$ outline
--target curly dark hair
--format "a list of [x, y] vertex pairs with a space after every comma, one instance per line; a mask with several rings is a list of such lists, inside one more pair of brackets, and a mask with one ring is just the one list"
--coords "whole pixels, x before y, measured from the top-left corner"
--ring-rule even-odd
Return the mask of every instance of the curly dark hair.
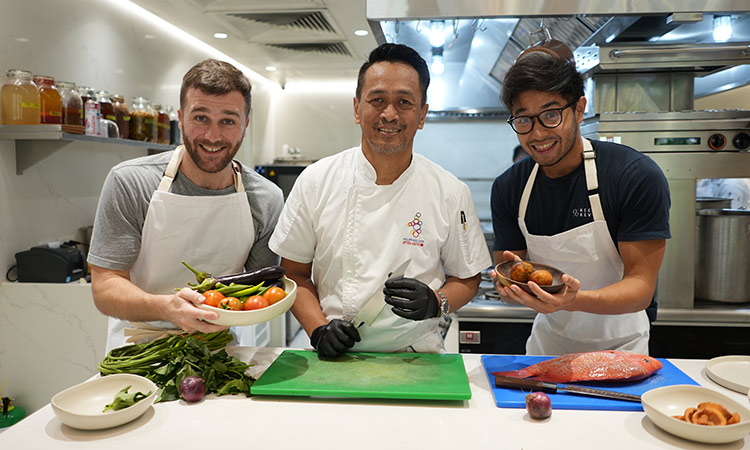
[[200, 62], [194, 66], [184, 75], [180, 93], [180, 108], [183, 108], [188, 89], [195, 88], [200, 90], [207, 94], [218, 95], [223, 95], [236, 90], [242, 94], [246, 103], [245, 108], [246, 118], [249, 117], [251, 105], [251, 84], [248, 78], [238, 69], [231, 64], [226, 62], [213, 59], [207, 59]]
[[584, 96], [584, 81], [572, 62], [566, 59], [555, 57], [543, 52], [539, 51], [529, 53], [520, 59], [509, 69], [504, 78], [502, 89], [502, 100], [510, 112], [516, 99], [522, 92], [532, 90], [547, 92], [558, 93], [569, 102]]
[[421, 106], [426, 105], [427, 91], [430, 81], [430, 76], [428, 67], [424, 59], [412, 48], [401, 44], [385, 43], [374, 49], [370, 54], [367, 61], [360, 67], [358, 77], [356, 92], [356, 98], [360, 101], [362, 87], [367, 69], [374, 64], [378, 62], [397, 62], [404, 63], [414, 68], [418, 75], [422, 97]]

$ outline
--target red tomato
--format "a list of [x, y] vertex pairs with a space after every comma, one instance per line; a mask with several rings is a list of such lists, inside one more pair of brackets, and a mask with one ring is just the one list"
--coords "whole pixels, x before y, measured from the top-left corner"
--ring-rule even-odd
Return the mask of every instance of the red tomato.
[[270, 304], [274, 304], [279, 301], [286, 297], [286, 292], [282, 288], [274, 286], [268, 289], [263, 293], [263, 297], [268, 300]]
[[245, 301], [244, 306], [244, 310], [248, 311], [249, 310], [255, 310], [264, 308], [270, 305], [269, 301], [263, 297], [258, 295], [249, 297]]
[[225, 298], [225, 296], [219, 292], [214, 290], [209, 290], [202, 294], [205, 298], [204, 304], [210, 306], [214, 307], [218, 307], [221, 300]]
[[219, 302], [220, 308], [228, 310], [236, 311], [240, 311], [243, 309], [243, 305], [241, 301], [237, 298], [233, 297], [226, 297]]

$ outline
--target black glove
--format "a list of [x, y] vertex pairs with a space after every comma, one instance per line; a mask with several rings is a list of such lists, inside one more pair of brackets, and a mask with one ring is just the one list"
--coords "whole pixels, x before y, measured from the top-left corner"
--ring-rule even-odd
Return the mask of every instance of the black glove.
[[339, 319], [333, 319], [327, 324], [319, 326], [312, 332], [311, 339], [311, 343], [320, 356], [335, 357], [343, 354], [357, 342], [361, 340], [358, 330], [352, 323]]
[[429, 286], [422, 282], [412, 278], [407, 278], [399, 277], [397, 278], [389, 278], [385, 283], [385, 287], [383, 291], [385, 298], [385, 302], [392, 306], [392, 311], [396, 314], [404, 318], [414, 320], [423, 320], [435, 317], [438, 315], [439, 306], [435, 292]]

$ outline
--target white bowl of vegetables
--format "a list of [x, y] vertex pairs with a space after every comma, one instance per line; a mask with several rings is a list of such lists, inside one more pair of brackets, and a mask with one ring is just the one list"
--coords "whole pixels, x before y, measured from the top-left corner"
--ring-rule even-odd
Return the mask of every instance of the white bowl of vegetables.
[[[71, 387], [55, 395], [51, 400], [51, 406], [58, 419], [63, 423], [74, 428], [86, 430], [94, 430], [110, 428], [130, 422], [138, 418], [150, 408], [156, 398], [157, 386], [147, 378], [132, 374], [115, 374], [93, 379]], [[119, 393], [121, 398], [114, 407], [106, 408], [114, 402]], [[121, 393], [126, 387], [128, 392]], [[124, 397], [133, 397], [128, 399]]]
[[[271, 320], [283, 314], [289, 310], [295, 301], [297, 284], [292, 280], [284, 276], [281, 279], [281, 288], [284, 292], [284, 297], [280, 299], [274, 299], [274, 302], [257, 309], [239, 310], [234, 310], [211, 306], [204, 304], [199, 306], [202, 309], [215, 312], [219, 314], [218, 320], [207, 320], [211, 323], [224, 326], [242, 326], [258, 324]], [[273, 286], [265, 290], [260, 297], [264, 294], [278, 292], [273, 290]], [[244, 304], [253, 300], [252, 296], [243, 301], [243, 309]]]
[[274, 319], [290, 309], [296, 297], [296, 283], [285, 276], [286, 272], [282, 266], [270, 266], [247, 272], [215, 277], [210, 274], [195, 269], [184, 261], [182, 262], [196, 277], [197, 284], [189, 283], [190, 287], [204, 296], [206, 301], [199, 308], [219, 313], [218, 319], [206, 321], [215, 324], [225, 326], [242, 326], [258, 324]]

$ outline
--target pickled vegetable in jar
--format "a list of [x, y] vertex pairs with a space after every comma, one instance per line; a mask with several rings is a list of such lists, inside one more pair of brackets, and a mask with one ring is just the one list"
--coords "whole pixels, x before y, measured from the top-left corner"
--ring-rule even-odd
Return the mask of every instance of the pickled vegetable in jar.
[[147, 98], [142, 97], [137, 97], [132, 100], [130, 112], [130, 123], [129, 138], [134, 140], [145, 141], [151, 141], [155, 137], [153, 128], [155, 128], [155, 118], [154, 113]]
[[2, 117], [2, 123], [7, 125], [40, 124], [41, 120], [40, 94], [37, 86], [33, 83], [31, 72], [25, 70], [15, 69], [9, 69], [6, 74], [6, 81], [0, 90], [0, 117]]
[[130, 113], [123, 97], [118, 94], [113, 94], [111, 98], [114, 109], [116, 120], [115, 120], [118, 126], [120, 138], [125, 139], [129, 139], [130, 119]]
[[38, 86], [40, 97], [40, 120], [42, 124], [62, 124], [62, 103], [60, 94], [55, 85], [55, 81], [53, 77], [44, 75], [34, 75], [33, 82]]
[[115, 122], [116, 120], [115, 112], [114, 107], [110, 99], [110, 95], [108, 91], [104, 90], [100, 90], [97, 94], [97, 100], [100, 105], [101, 117], [108, 120]]
[[169, 144], [170, 136], [170, 121], [169, 116], [163, 108], [161, 104], [155, 103], [154, 105], [154, 109], [156, 116], [157, 133], [157, 137], [156, 142], [160, 144]]
[[62, 118], [64, 124], [79, 126], [84, 126], [84, 118], [83, 101], [74, 83], [65, 81], [59, 81], [56, 84], [61, 97], [62, 109]]
[[182, 144], [182, 140], [181, 133], [179, 126], [179, 117], [177, 113], [172, 106], [169, 106], [167, 110], [170, 120], [170, 144], [174, 145], [178, 145]]

